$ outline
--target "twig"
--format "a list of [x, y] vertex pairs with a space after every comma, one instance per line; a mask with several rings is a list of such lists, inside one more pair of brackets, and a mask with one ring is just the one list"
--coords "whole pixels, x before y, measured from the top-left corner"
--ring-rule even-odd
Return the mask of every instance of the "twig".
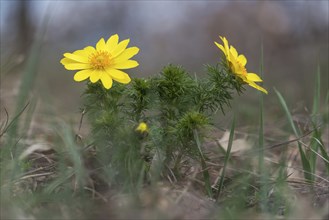
[[36, 169], [32, 170], [29, 171], [24, 174], [23, 176], [28, 176], [26, 175], [31, 174], [37, 172], [41, 170], [51, 169], [52, 168], [56, 166], [53, 164], [48, 166], [42, 167], [40, 167]]
[[35, 177], [43, 176], [47, 176], [52, 174], [55, 172], [48, 172], [44, 173], [34, 174], [24, 176], [19, 179], [22, 180]]
[[79, 137], [81, 140], [81, 136], [79, 135], [82, 125], [84, 116], [86, 112], [86, 111], [84, 108], [81, 114], [79, 125], [78, 131], [76, 135], [76, 141], [77, 141]]
[[[2, 130], [2, 126], [4, 129], [7, 127], [9, 119], [9, 114], [6, 108], [4, 106], [4, 110], [6, 114], [6, 120], [3, 126], [2, 125], [0, 130]], [[4, 133], [4, 132], [0, 134], [0, 138]]]
[[[25, 110], [29, 104], [29, 101], [18, 114], [13, 118], [9, 124], [7, 123], [9, 122], [5, 123], [9, 125], [7, 126], [6, 126], [2, 132], [0, 134], [0, 138], [4, 135], [13, 124], [16, 120]], [[6, 109], [5, 110], [5, 111], [7, 115], [8, 117], [9, 115]], [[8, 118], [6, 119], [8, 120]]]
[[[318, 125], [317, 127], [312, 130], [311, 130], [299, 137], [292, 140], [287, 141], [279, 143], [269, 146], [263, 148], [263, 150], [267, 150], [275, 148], [282, 146], [287, 145], [294, 142], [298, 141], [305, 137], [309, 135], [317, 129], [323, 125]], [[257, 150], [251, 150], [248, 152], [245, 153], [247, 154], [257, 153], [257, 152], [261, 150], [259, 149], [255, 149]]]
[[108, 202], [107, 198], [106, 198], [102, 195], [100, 195], [102, 194], [93, 189], [88, 187], [84, 187], [84, 189], [92, 192], [93, 196], [96, 194], [98, 196], [105, 202], [107, 203]]

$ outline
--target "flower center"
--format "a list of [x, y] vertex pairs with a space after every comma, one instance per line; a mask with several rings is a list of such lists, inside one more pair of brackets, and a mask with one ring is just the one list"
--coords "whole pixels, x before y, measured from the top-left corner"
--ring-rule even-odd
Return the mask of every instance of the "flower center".
[[231, 69], [234, 73], [239, 74], [246, 76], [247, 75], [247, 71], [245, 67], [238, 61], [237, 61], [234, 63], [230, 61], [229, 64], [230, 69]]
[[91, 55], [89, 59], [90, 61], [91, 66], [95, 69], [104, 69], [110, 65], [112, 61], [112, 57], [111, 54], [105, 51], [97, 51]]

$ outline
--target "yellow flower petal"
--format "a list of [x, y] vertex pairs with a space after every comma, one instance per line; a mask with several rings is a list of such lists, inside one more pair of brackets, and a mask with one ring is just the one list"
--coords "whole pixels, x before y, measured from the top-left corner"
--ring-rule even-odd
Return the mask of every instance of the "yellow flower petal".
[[68, 58], [62, 58], [60, 62], [61, 64], [66, 65], [71, 63], [75, 63], [77, 62]]
[[222, 50], [222, 51], [225, 55], [226, 56], [227, 56], [225, 48], [220, 44], [216, 42], [214, 42], [218, 48]]
[[101, 81], [103, 85], [106, 89], [110, 89], [112, 86], [113, 81], [112, 78], [107, 74], [109, 73], [103, 73], [100, 79], [101, 79]]
[[118, 34], [114, 34], [116, 35], [112, 35], [108, 40], [107, 39], [106, 46], [108, 50], [109, 51], [113, 50], [118, 44], [119, 38]]
[[113, 68], [120, 69], [128, 69], [136, 67], [139, 65], [137, 61], [133, 60], [127, 60], [120, 63], [117, 63], [113, 65]]
[[227, 51], [229, 47], [228, 45], [228, 42], [226, 38], [226, 37], [219, 36], [221, 39], [224, 45], [224, 47]]
[[139, 52], [139, 48], [137, 47], [130, 47], [123, 51], [120, 55], [115, 58], [116, 63], [121, 63], [119, 62], [125, 61], [129, 59], [135, 55]]
[[87, 51], [81, 50], [77, 50], [73, 52], [74, 55], [83, 56], [84, 57], [88, 57], [88, 53], [85, 52]]
[[93, 83], [95, 83], [101, 78], [102, 74], [105, 74], [105, 72], [97, 70], [95, 70], [91, 73], [90, 77], [90, 81]]
[[236, 49], [232, 46], [230, 46], [230, 52], [232, 56], [236, 59], [237, 59], [238, 55], [238, 53]]
[[242, 54], [240, 54], [237, 58], [237, 59], [244, 67], [247, 63], [247, 60], [245, 56]]
[[128, 74], [127, 74], [122, 71], [115, 69], [107, 69], [106, 71], [115, 81], [125, 84], [129, 83], [131, 80]]
[[115, 57], [121, 54], [126, 48], [130, 40], [131, 39], [127, 39], [123, 41], [122, 41], [111, 51], [109, 52], [111, 53], [113, 57]]
[[74, 54], [70, 53], [66, 53], [65, 52], [64, 57], [68, 58], [77, 62], [86, 63], [88, 63], [88, 58], [84, 56]]
[[266, 94], [268, 94], [267, 90], [265, 89], [253, 82], [249, 82], [248, 84], [252, 87]]
[[97, 42], [96, 47], [96, 49], [97, 51], [106, 50], [105, 46], [106, 44], [104, 38], [102, 38]]
[[223, 42], [225, 51], [226, 51], [225, 54], [229, 57], [230, 56], [229, 53], [229, 45], [227, 39], [225, 37], [221, 37], [220, 35], [220, 37]]
[[255, 82], [262, 82], [263, 81], [257, 74], [253, 73], [248, 73], [247, 76], [247, 80]]
[[86, 54], [88, 56], [96, 51], [96, 49], [95, 48], [91, 46], [88, 46], [83, 49], [83, 50]]
[[90, 64], [82, 63], [68, 63], [67, 65], [66, 63], [64, 67], [68, 70], [78, 70], [85, 69], [89, 69], [91, 68]]
[[85, 80], [85, 79], [89, 78], [92, 73], [92, 70], [86, 69], [88, 70], [82, 70], [77, 72], [74, 76], [74, 80], [78, 82]]

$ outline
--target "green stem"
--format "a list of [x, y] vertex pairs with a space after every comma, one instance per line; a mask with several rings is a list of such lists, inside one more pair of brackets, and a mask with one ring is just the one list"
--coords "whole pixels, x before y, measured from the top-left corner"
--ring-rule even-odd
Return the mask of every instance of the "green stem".
[[201, 143], [199, 138], [198, 131], [195, 129], [193, 129], [193, 133], [196, 144], [198, 149], [201, 162], [201, 166], [204, 179], [205, 183], [205, 188], [209, 197], [212, 198], [213, 198], [213, 195], [210, 180], [210, 176], [208, 171], [207, 168], [205, 160], [201, 147]]

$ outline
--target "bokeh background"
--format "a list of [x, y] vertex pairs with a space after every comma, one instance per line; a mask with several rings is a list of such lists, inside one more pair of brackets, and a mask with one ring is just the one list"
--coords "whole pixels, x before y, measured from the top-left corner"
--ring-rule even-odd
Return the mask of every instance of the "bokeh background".
[[[328, 92], [328, 30], [329, 20], [328, 16], [329, 2], [325, 1], [1, 1], [1, 90], [6, 96], [2, 95], [2, 102], [8, 97], [13, 97], [18, 90], [21, 76], [24, 72], [32, 45], [36, 42], [42, 43], [41, 55], [38, 61], [37, 80], [33, 94], [61, 113], [78, 111], [81, 95], [85, 87], [84, 83], [73, 82], [74, 71], [65, 70], [59, 62], [65, 52], [71, 52], [89, 45], [93, 46], [102, 37], [107, 38], [113, 34], [118, 33], [121, 39], [131, 38], [130, 46], [138, 46], [141, 52], [134, 58], [140, 62], [140, 67], [128, 71], [132, 77], [144, 77], [158, 74], [164, 66], [170, 63], [182, 65], [193, 75], [204, 78], [205, 74], [204, 64], [216, 64], [222, 55], [220, 50], [214, 45], [213, 41], [220, 41], [218, 35], [226, 36], [239, 52], [245, 54], [248, 60], [247, 68], [251, 72], [259, 73], [261, 61], [264, 66], [264, 87], [270, 91], [265, 100], [267, 114], [275, 114], [280, 108], [273, 88], [278, 89], [285, 97], [293, 108], [306, 108], [311, 106], [316, 71], [318, 66], [321, 70], [322, 98]], [[244, 95], [236, 98], [233, 105], [238, 106], [237, 110], [246, 116], [253, 114], [258, 107], [258, 97], [255, 90], [248, 88]], [[44, 35], [38, 34], [43, 27], [47, 30]], [[263, 57], [261, 52], [263, 47]]]

